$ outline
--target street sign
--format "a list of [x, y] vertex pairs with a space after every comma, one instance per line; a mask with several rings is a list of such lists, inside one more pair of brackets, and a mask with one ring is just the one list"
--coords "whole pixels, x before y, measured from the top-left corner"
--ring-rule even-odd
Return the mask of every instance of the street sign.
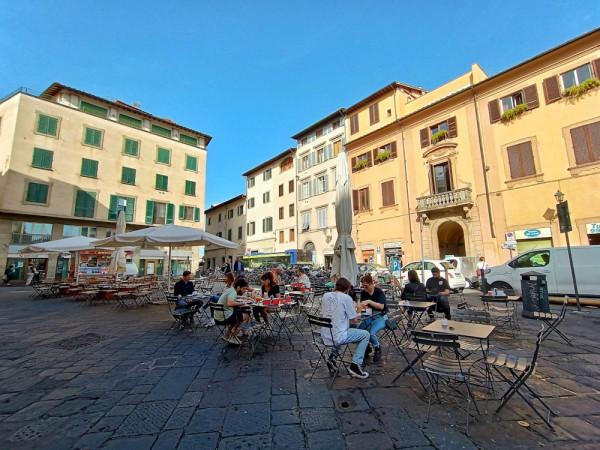
[[505, 241], [502, 245], [502, 249], [513, 250], [513, 251], [517, 250], [517, 242], [515, 241]]
[[516, 242], [516, 237], [514, 232], [506, 232], [505, 235], [505, 241], [512, 242]]
[[395, 272], [400, 271], [400, 263], [398, 259], [393, 259], [392, 264], [392, 271]]

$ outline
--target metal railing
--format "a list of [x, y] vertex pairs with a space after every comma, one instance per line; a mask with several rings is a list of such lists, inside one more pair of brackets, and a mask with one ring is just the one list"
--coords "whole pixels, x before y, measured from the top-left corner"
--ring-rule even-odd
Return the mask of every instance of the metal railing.
[[417, 210], [421, 211], [448, 208], [451, 207], [468, 204], [472, 204], [473, 202], [471, 194], [472, 193], [471, 188], [462, 188], [460, 189], [454, 190], [417, 198]]
[[2, 102], [18, 93], [24, 93], [29, 95], [36, 96], [36, 97], [40, 95], [40, 92], [29, 88], [24, 87], [20, 87], [7, 94], [0, 97], [0, 102]]
[[11, 239], [11, 244], [22, 244], [27, 245], [34, 244], [42, 242], [46, 242], [52, 240], [52, 236], [48, 234], [32, 234], [13, 232]]

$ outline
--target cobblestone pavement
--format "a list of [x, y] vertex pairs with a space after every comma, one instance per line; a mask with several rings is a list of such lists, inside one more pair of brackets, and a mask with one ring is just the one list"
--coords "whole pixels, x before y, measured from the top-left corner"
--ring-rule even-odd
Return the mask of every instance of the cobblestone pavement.
[[[307, 381], [317, 355], [307, 339], [299, 336], [292, 347], [287, 341], [266, 352], [261, 351], [250, 361], [219, 343], [213, 346], [215, 330], [168, 332], [172, 321], [164, 304], [123, 311], [104, 305], [92, 307], [64, 299], [33, 300], [27, 288], [1, 288], [0, 299], [0, 449], [42, 448], [46, 449], [87, 448], [129, 449], [242, 449], [265, 448], [320, 449], [354, 448], [365, 449], [407, 448], [417, 449], [448, 448], [600, 448], [600, 311], [588, 309], [582, 314], [568, 312], [563, 328], [576, 342], [573, 348], [552, 337], [543, 343], [540, 365], [532, 383], [559, 414], [553, 419], [556, 429], [552, 433], [517, 397], [498, 415], [493, 414], [495, 402], [480, 400], [481, 415], [471, 424], [470, 437], [465, 434], [464, 414], [450, 404], [433, 405], [429, 423], [425, 423], [427, 405], [423, 391], [411, 374], [392, 384], [393, 378], [404, 365], [393, 352], [384, 364], [367, 366], [372, 376], [364, 381], [341, 377], [329, 390], [327, 370], [318, 370], [316, 379]], [[513, 348], [531, 354], [537, 323], [522, 320], [522, 333], [515, 338], [496, 334], [492, 342], [498, 348]]]

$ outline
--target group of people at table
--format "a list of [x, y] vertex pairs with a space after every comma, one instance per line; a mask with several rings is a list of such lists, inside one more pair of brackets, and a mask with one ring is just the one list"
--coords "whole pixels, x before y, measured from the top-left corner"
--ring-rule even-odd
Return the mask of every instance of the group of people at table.
[[[369, 375], [364, 369], [364, 360], [373, 353], [372, 359], [375, 364], [380, 361], [382, 352], [378, 334], [386, 328], [388, 308], [385, 292], [377, 286], [372, 276], [368, 274], [361, 278], [360, 294], [356, 292], [351, 282], [345, 278], [337, 278], [333, 291], [325, 293], [322, 298], [320, 316], [331, 320], [332, 329], [323, 328], [321, 333], [324, 344], [334, 347], [328, 361], [328, 367], [331, 371], [335, 370], [336, 358], [336, 346], [351, 343], [357, 344], [352, 357], [352, 361], [348, 369], [351, 376], [365, 380]], [[250, 314], [242, 311], [242, 307], [248, 304], [248, 300], [254, 290], [243, 276], [235, 277], [231, 272], [225, 275], [225, 288], [222, 294], [211, 297], [211, 302], [222, 305], [222, 309], [215, 310], [213, 319], [226, 328], [222, 338], [232, 345], [241, 345], [239, 336], [244, 334], [252, 327]], [[447, 319], [452, 319], [448, 297], [451, 291], [447, 280], [441, 276], [438, 269], [434, 268], [425, 285], [420, 282], [417, 271], [412, 270], [408, 272], [408, 282], [402, 292], [401, 299], [406, 300], [427, 300], [435, 303], [428, 313], [433, 319], [433, 310], [443, 313]], [[180, 297], [178, 307], [187, 308], [194, 306], [207, 308], [210, 303], [188, 298], [194, 291], [194, 284], [191, 280], [191, 273], [187, 270], [174, 286], [174, 294]], [[275, 272], [266, 272], [261, 277], [260, 297], [264, 299], [280, 298], [282, 294]], [[269, 323], [269, 317], [265, 308], [255, 304], [252, 310], [252, 314], [257, 322]], [[305, 272], [299, 268], [295, 285], [309, 290], [312, 284]]]

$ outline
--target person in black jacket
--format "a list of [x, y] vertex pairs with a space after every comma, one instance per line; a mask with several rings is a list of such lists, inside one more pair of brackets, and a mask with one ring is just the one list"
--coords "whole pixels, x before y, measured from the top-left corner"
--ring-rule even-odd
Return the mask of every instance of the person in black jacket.
[[427, 296], [426, 290], [424, 285], [420, 281], [417, 271], [411, 269], [408, 273], [408, 279], [409, 283], [405, 285], [405, 286], [402, 292], [401, 299], [406, 300], [425, 301]]

